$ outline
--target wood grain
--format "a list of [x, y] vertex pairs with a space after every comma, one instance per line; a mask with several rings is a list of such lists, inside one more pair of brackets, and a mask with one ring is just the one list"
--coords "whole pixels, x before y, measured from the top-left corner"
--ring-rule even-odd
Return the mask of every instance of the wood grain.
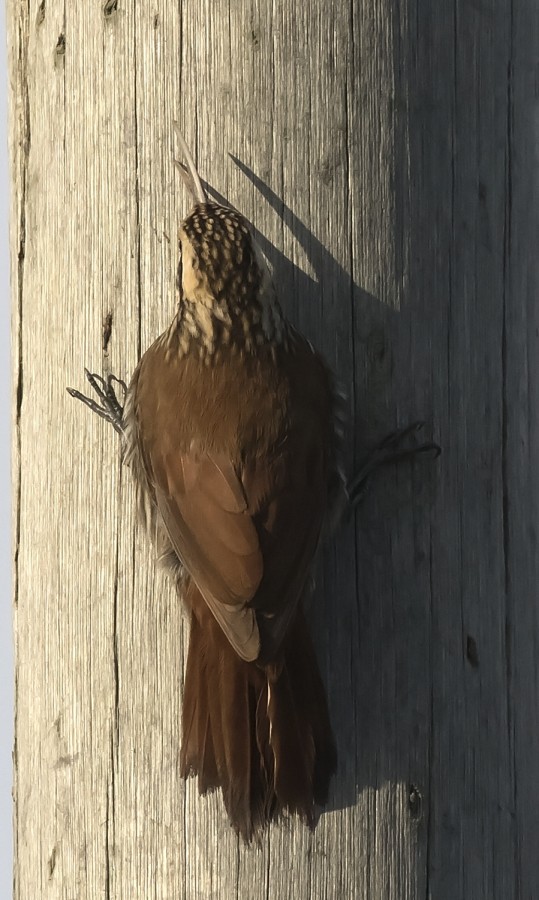
[[[539, 390], [537, 59], [539, 12], [535, 3], [418, 4], [411, 0], [320, 3], [98, 0], [76, 4], [7, 0], [10, 57], [11, 237], [14, 362], [14, 509], [16, 670], [15, 823], [15, 897], [124, 900], [317, 898], [525, 900], [539, 896], [538, 496]], [[177, 119], [210, 186], [252, 220], [271, 259], [285, 312], [326, 355], [348, 395], [351, 420], [345, 455], [350, 469], [366, 447], [395, 427], [421, 418], [444, 449], [437, 464], [417, 461], [379, 475], [357, 516], [325, 551], [310, 615], [330, 700], [340, 759], [329, 806], [313, 835], [293, 821], [271, 829], [260, 848], [245, 848], [230, 830], [218, 795], [199, 799], [194, 784], [178, 780], [181, 695], [187, 628], [171, 585], [157, 569], [134, 513], [132, 487], [113, 432], [68, 396], [65, 386], [84, 388], [83, 367], [129, 378], [141, 353], [170, 320], [174, 307], [177, 228], [189, 205], [174, 165], [173, 121]]]

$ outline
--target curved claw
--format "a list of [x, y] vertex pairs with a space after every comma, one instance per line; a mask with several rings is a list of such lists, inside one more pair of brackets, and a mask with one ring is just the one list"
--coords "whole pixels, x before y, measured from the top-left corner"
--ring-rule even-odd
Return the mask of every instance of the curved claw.
[[125, 381], [111, 374], [108, 377], [108, 382], [110, 386], [114, 382], [120, 386], [122, 390], [125, 398], [127, 394], [128, 388]]
[[440, 446], [434, 442], [426, 442], [420, 445], [405, 447], [399, 446], [405, 438], [417, 434], [424, 426], [424, 422], [418, 421], [406, 427], [393, 432], [380, 442], [369, 454], [347, 487], [350, 504], [352, 507], [356, 506], [365, 493], [371, 476], [377, 469], [390, 464], [414, 457], [418, 454], [434, 452], [434, 458], [438, 457], [441, 452]]
[[424, 421], [418, 420], [410, 425], [391, 433], [384, 438], [378, 446], [378, 449], [396, 445], [401, 442], [402, 439], [418, 433], [425, 425]]
[[104, 379], [99, 375], [91, 373], [86, 367], [84, 370], [86, 377], [92, 388], [93, 388], [103, 401], [106, 400], [106, 383]]
[[112, 383], [116, 383], [122, 388], [124, 403], [127, 392], [127, 386], [123, 380], [109, 374], [106, 379], [97, 374], [85, 369], [86, 378], [101, 402], [86, 396], [76, 389], [68, 387], [67, 392], [73, 397], [80, 400], [99, 416], [109, 422], [120, 435], [124, 435], [123, 420], [123, 406], [118, 399]]
[[434, 442], [429, 442], [418, 446], [420, 447], [413, 448], [411, 452], [416, 453], [420, 453], [434, 451], [434, 459], [438, 458], [441, 454], [442, 450], [440, 446]]

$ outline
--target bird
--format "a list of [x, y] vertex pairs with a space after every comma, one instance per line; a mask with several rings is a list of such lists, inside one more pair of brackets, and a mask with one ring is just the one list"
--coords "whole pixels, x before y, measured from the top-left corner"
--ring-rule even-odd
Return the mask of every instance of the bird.
[[[324, 358], [283, 315], [271, 269], [246, 218], [233, 208], [209, 199], [187, 145], [178, 129], [178, 137], [185, 161], [178, 166], [192, 198], [192, 207], [179, 228], [178, 305], [171, 323], [142, 356], [129, 384], [111, 375], [107, 379], [85, 371], [99, 403], [69, 387], [68, 391], [114, 425], [124, 442], [124, 459], [133, 474], [141, 517], [185, 604], [191, 622], [182, 707], [181, 777], [196, 776], [200, 794], [220, 789], [231, 825], [246, 843], [259, 839], [269, 824], [285, 816], [296, 816], [313, 829], [318, 807], [326, 804], [338, 757], [327, 698], [310, 633], [306, 602], [312, 590], [314, 568], [321, 543], [347, 504], [355, 502], [374, 467], [371, 460], [348, 486], [341, 467], [342, 404], [335, 378]], [[395, 450], [395, 441], [385, 441], [375, 464], [437, 446], [428, 443], [410, 451]], [[418, 426], [398, 432], [398, 441]]]

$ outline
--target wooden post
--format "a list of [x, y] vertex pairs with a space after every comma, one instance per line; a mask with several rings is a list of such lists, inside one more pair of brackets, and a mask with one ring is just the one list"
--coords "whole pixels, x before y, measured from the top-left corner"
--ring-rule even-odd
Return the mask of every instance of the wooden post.
[[[15, 898], [135, 899], [317, 898], [525, 900], [539, 897], [538, 529], [539, 385], [537, 75], [539, 16], [536, 0], [493, 4], [417, 4], [410, 0], [230, 3], [114, 0], [8, 2], [11, 93], [12, 218], [11, 237], [15, 380], [14, 462], [17, 683], [15, 770]], [[286, 313], [326, 355], [350, 397], [349, 467], [365, 445], [397, 426], [423, 417], [444, 450], [439, 462], [404, 464], [377, 478], [359, 513], [325, 552], [311, 614], [341, 757], [329, 807], [313, 835], [295, 821], [271, 829], [259, 849], [243, 847], [227, 824], [220, 797], [199, 798], [194, 783], [179, 781], [180, 709], [187, 628], [171, 584], [157, 570], [135, 518], [129, 472], [121, 467], [116, 434], [66, 394], [66, 385], [84, 388], [83, 366], [129, 378], [141, 353], [169, 322], [173, 311], [177, 228], [189, 204], [173, 163], [173, 120], [178, 119], [208, 183], [244, 212], [266, 238]]]

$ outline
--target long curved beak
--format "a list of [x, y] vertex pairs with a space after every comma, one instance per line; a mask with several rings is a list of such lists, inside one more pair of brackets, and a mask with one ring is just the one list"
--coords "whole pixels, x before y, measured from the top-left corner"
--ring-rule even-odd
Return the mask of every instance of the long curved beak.
[[208, 199], [203, 187], [192, 156], [179, 127], [178, 123], [174, 121], [174, 128], [179, 142], [182, 153], [186, 161], [187, 165], [177, 160], [174, 160], [190, 194], [196, 202], [207, 203]]

